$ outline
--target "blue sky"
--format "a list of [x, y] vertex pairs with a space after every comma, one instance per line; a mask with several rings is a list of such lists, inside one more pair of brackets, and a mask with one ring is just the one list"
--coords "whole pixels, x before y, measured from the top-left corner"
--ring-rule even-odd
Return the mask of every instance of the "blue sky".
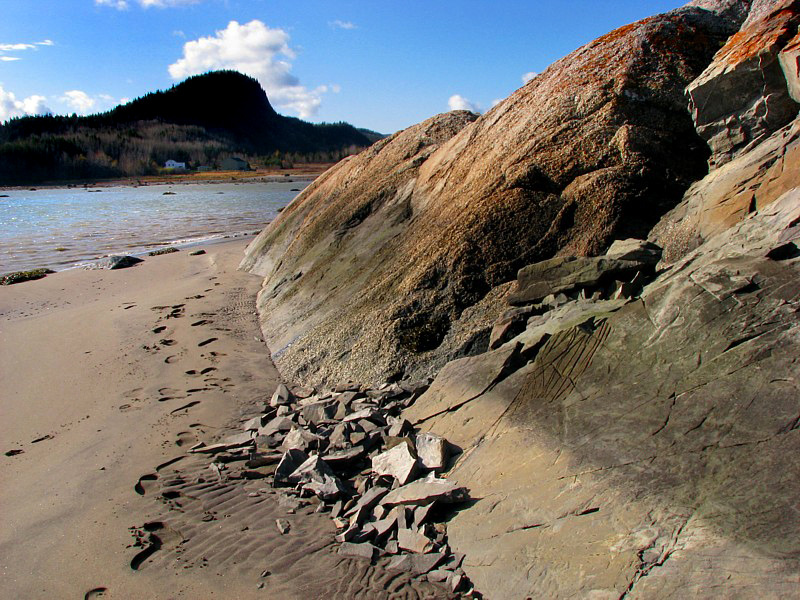
[[219, 68], [235, 68], [259, 78], [278, 112], [316, 122], [342, 120], [388, 134], [455, 107], [485, 110], [520, 87], [526, 74], [536, 73], [583, 44], [619, 26], [685, 4], [680, 0], [502, 0], [494, 2], [473, 0], [217, 0], [2, 0], [0, 7], [0, 121], [19, 115], [48, 111], [58, 114], [99, 112], [146, 93], [168, 87], [191, 74]]

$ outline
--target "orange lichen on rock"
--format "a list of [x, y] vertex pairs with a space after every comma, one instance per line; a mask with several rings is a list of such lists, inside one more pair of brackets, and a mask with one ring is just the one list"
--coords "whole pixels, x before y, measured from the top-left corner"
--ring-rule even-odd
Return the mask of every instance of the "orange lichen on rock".
[[731, 66], [735, 66], [749, 59], [765, 53], [772, 53], [776, 47], [782, 47], [791, 36], [797, 32], [797, 23], [800, 18], [800, 7], [794, 2], [794, 5], [774, 13], [764, 20], [750, 25], [730, 38], [724, 47], [720, 50], [715, 59], [717, 61]]

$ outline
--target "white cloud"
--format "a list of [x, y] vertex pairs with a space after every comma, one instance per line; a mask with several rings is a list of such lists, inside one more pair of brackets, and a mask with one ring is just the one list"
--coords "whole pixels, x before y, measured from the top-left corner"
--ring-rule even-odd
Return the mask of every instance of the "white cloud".
[[187, 5], [196, 4], [203, 0], [138, 0], [140, 5], [146, 8], [152, 7], [163, 8]]
[[15, 96], [12, 92], [8, 92], [0, 85], [0, 122], [3, 122], [11, 118], [28, 115], [33, 115], [51, 113], [50, 109], [46, 105], [46, 97], [35, 95], [19, 100]]
[[536, 72], [531, 71], [524, 74], [521, 77], [523, 84], [526, 84], [533, 79], [538, 76], [538, 73]]
[[339, 20], [338, 19], [328, 23], [332, 28], [336, 28], [346, 30], [353, 30], [358, 28], [358, 26], [352, 22]]
[[8, 62], [21, 60], [21, 57], [15, 56], [7, 56], [6, 54], [11, 52], [15, 53], [30, 50], [38, 50], [38, 46], [53, 46], [54, 42], [51, 40], [47, 39], [40, 42], [28, 43], [0, 43], [0, 61]]
[[0, 44], [0, 52], [4, 52], [19, 51], [35, 48], [35, 45], [26, 43], [18, 43], [14, 44]]
[[99, 94], [92, 96], [85, 92], [80, 90], [72, 90], [64, 93], [58, 100], [63, 104], [72, 112], [83, 115], [100, 112], [110, 109], [125, 102], [124, 100], [117, 101], [113, 96], [106, 94]]
[[75, 113], [86, 114], [96, 105], [96, 100], [92, 98], [85, 92], [78, 90], [72, 90], [64, 93], [60, 100], [72, 109]]
[[95, 5], [100, 6], [109, 6], [116, 9], [121, 10], [125, 10], [129, 8], [127, 0], [95, 0]]
[[477, 113], [481, 113], [482, 111], [481, 107], [477, 104], [472, 102], [468, 99], [460, 95], [456, 94], [450, 97], [448, 101], [449, 110], [466, 110]]
[[[136, 0], [141, 7], [146, 8], [154, 7], [157, 8], [164, 8], [196, 4], [203, 0]], [[130, 6], [130, 0], [95, 0], [95, 5], [100, 6], [107, 6], [121, 10], [127, 10]]]
[[298, 78], [291, 73], [292, 66], [291, 61], [296, 58], [295, 52], [289, 45], [290, 36], [284, 30], [270, 28], [258, 19], [242, 25], [232, 20], [225, 29], [217, 31], [214, 36], [203, 37], [186, 43], [183, 48], [183, 57], [168, 67], [169, 73], [176, 80], [214, 70], [231, 69], [255, 77], [266, 91], [271, 103], [278, 107], [296, 112], [301, 118], [309, 118], [316, 114], [321, 103], [322, 96], [329, 89], [323, 85], [311, 90], [301, 84]]

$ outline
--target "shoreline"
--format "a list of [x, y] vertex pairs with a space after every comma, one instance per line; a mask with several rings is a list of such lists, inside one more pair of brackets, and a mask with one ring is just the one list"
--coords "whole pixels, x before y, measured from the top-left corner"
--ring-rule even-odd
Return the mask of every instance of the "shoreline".
[[[0, 463], [0, 566], [4, 592], [13, 598], [275, 598], [299, 600], [311, 597], [453, 597], [413, 578], [412, 574], [389, 571], [384, 564], [339, 556], [332, 519], [313, 503], [295, 498], [260, 479], [220, 477], [209, 465], [208, 455], [187, 453], [198, 442], [210, 443], [241, 433], [242, 424], [261, 413], [281, 380], [263, 338], [255, 311], [255, 297], [262, 279], [237, 270], [247, 239], [202, 246], [206, 254], [191, 256], [185, 252], [162, 255], [123, 270], [70, 270], [0, 289], [0, 438], [4, 441]], [[276, 527], [276, 520], [291, 523], [288, 533]]]
[[209, 184], [234, 183], [250, 183], [279, 182], [289, 178], [312, 180], [325, 172], [337, 163], [312, 163], [290, 169], [256, 169], [252, 171], [217, 171], [173, 174], [169, 175], [152, 175], [137, 177], [127, 177], [103, 180], [42, 182], [38, 184], [5, 186], [0, 184], [0, 191], [31, 190], [124, 187], [132, 187], [162, 185], [181, 185], [197, 183]]

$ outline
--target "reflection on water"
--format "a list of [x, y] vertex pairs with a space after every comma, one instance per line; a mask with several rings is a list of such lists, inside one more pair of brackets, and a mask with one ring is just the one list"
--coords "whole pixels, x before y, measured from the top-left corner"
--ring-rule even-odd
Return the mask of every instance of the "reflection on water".
[[165, 244], [190, 242], [259, 230], [276, 216], [279, 209], [289, 203], [310, 181], [291, 181], [248, 183], [156, 185], [140, 187], [123, 187], [25, 190], [4, 190], [0, 199], [0, 274], [44, 266], [58, 270], [115, 253], [140, 254]]

